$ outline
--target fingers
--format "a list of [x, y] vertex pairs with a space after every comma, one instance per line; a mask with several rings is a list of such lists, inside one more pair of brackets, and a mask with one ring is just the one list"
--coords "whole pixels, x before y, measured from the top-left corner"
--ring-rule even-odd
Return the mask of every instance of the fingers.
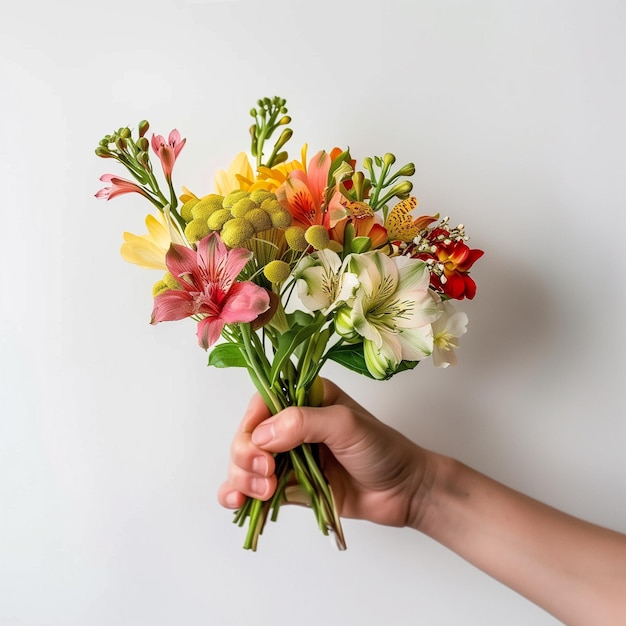
[[227, 481], [222, 485], [218, 493], [218, 501], [227, 508], [238, 508], [243, 505], [246, 495], [264, 500], [270, 498], [276, 487], [276, 477], [274, 476], [275, 464], [273, 456], [270, 452], [258, 448], [251, 440], [251, 433], [257, 425], [269, 417], [270, 413], [260, 395], [256, 393], [252, 398], [233, 441], [231, 448], [231, 463], [229, 469]]
[[251, 442], [260, 448], [274, 453], [287, 451], [294, 448], [302, 443], [324, 443], [336, 454], [352, 446], [363, 436], [362, 421], [369, 418], [368, 414], [359, 415], [352, 409], [343, 405], [333, 405], [316, 408], [308, 407], [289, 407], [278, 414], [260, 423], [253, 431], [251, 435]]
[[272, 417], [261, 396], [257, 394], [253, 396], [233, 441], [231, 449], [231, 461], [227, 480], [218, 491], [218, 501], [227, 508], [239, 508], [248, 496], [264, 500], [269, 499], [276, 489], [275, 464], [273, 453], [288, 451], [303, 443], [325, 443], [336, 456], [367, 438], [364, 428], [376, 420], [338, 387], [329, 381], [324, 379], [324, 406], [318, 408], [302, 407], [290, 407]]
[[269, 417], [271, 414], [260, 394], [256, 393], [252, 397], [242, 420], [238, 431], [246, 433], [251, 433], [257, 425]]

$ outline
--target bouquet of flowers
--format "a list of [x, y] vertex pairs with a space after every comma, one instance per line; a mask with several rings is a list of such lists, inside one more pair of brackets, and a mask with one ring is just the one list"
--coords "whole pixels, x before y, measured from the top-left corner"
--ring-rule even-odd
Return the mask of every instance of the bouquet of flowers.
[[[172, 179], [173, 168], [186, 142], [177, 130], [148, 139], [149, 121], [140, 121], [135, 131], [126, 126], [100, 140], [95, 155], [122, 163], [132, 179], [106, 174], [99, 179], [108, 184], [95, 195], [107, 201], [125, 193], [139, 193], [153, 205], [146, 219], [147, 235], [125, 233], [121, 253], [126, 261], [163, 272], [153, 289], [152, 323], [190, 318], [197, 322], [197, 338], [213, 367], [243, 367], [273, 414], [290, 405], [318, 405], [323, 401], [320, 371], [328, 359], [374, 380], [386, 380], [431, 356], [436, 367], [456, 364], [455, 349], [466, 330], [467, 316], [450, 302], [474, 297], [477, 288], [468, 271], [484, 252], [468, 247], [464, 225], [452, 226], [448, 219], [435, 215], [413, 216], [417, 201], [412, 192], [413, 163], [397, 166], [393, 153], [364, 158], [359, 166], [348, 149], [320, 150], [309, 159], [306, 143], [297, 159], [290, 159], [284, 147], [293, 135], [284, 98], [260, 99], [251, 111], [251, 152], [238, 154], [227, 169], [216, 172], [212, 192], [197, 195], [184, 187], [177, 194]], [[339, 548], [345, 550], [345, 540], [331, 489], [321, 470], [316, 446], [306, 444], [276, 457], [277, 489], [270, 501], [250, 499], [234, 515], [239, 526], [248, 525], [244, 548], [255, 550], [267, 519], [275, 520], [282, 503], [293, 502], [310, 505], [322, 532], [333, 535]], [[164, 184], [159, 182], [152, 158], [160, 162]]]

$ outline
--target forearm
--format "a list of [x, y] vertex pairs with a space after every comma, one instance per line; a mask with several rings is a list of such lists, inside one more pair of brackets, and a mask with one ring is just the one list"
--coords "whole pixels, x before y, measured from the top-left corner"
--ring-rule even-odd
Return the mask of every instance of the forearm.
[[455, 552], [490, 575], [523, 595], [569, 625], [605, 625], [626, 623], [626, 537], [567, 515], [519, 493], [453, 460], [434, 454], [429, 456], [428, 469], [413, 526]]

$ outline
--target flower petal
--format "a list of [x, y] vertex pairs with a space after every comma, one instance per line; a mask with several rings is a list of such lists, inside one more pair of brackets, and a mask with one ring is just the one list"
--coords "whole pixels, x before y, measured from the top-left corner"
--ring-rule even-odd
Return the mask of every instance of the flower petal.
[[192, 297], [188, 292], [180, 290], [167, 290], [157, 295], [154, 299], [154, 306], [151, 319], [151, 324], [155, 324], [164, 321], [175, 321], [185, 319], [194, 313], [194, 305]]
[[224, 320], [219, 317], [209, 316], [204, 318], [198, 323], [197, 334], [199, 345], [206, 350], [216, 343], [220, 336], [224, 325]]
[[402, 360], [409, 360], [411, 361], [420, 360], [431, 355], [433, 348], [433, 340], [432, 327], [429, 325], [416, 328], [405, 329], [397, 336], [402, 349]]
[[172, 275], [176, 278], [183, 288], [185, 288], [194, 283], [194, 279], [199, 280], [197, 269], [197, 256], [196, 252], [185, 246], [172, 243], [166, 255], [166, 265]]
[[240, 282], [234, 284], [228, 293], [228, 297], [224, 305], [220, 314], [220, 318], [227, 324], [241, 322], [249, 322], [253, 320], [268, 309], [270, 304], [270, 299], [267, 291], [251, 282]]
[[166, 270], [165, 257], [164, 251], [156, 245], [144, 237], [125, 232], [123, 236], [125, 240], [120, 249], [120, 252], [125, 261], [150, 269], [159, 269]]

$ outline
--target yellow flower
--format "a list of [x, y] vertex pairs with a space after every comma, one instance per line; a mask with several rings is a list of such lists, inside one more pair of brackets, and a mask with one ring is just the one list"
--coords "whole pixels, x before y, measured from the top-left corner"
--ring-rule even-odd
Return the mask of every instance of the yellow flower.
[[232, 161], [227, 170], [218, 170], [214, 178], [214, 184], [215, 192], [221, 195], [225, 196], [234, 191], [242, 189], [248, 189], [254, 178], [253, 171], [247, 156], [244, 152], [240, 152]]
[[226, 170], [218, 170], [214, 180], [215, 192], [225, 196], [235, 190], [244, 190], [252, 192], [259, 189], [273, 192], [284, 183], [289, 173], [295, 169], [305, 170], [307, 147], [306, 143], [301, 150], [301, 161], [293, 160], [287, 163], [282, 163], [272, 168], [261, 166], [255, 175], [246, 153], [240, 152], [234, 159]]
[[168, 221], [165, 215], [159, 211], [156, 216], [151, 214], [147, 215], [145, 221], [148, 231], [146, 235], [137, 235], [127, 232], [123, 233], [124, 242], [120, 250], [122, 257], [128, 262], [150, 269], [168, 270], [165, 264], [165, 256], [172, 241], [184, 245], [188, 245], [180, 235], [173, 225], [168, 225]]

